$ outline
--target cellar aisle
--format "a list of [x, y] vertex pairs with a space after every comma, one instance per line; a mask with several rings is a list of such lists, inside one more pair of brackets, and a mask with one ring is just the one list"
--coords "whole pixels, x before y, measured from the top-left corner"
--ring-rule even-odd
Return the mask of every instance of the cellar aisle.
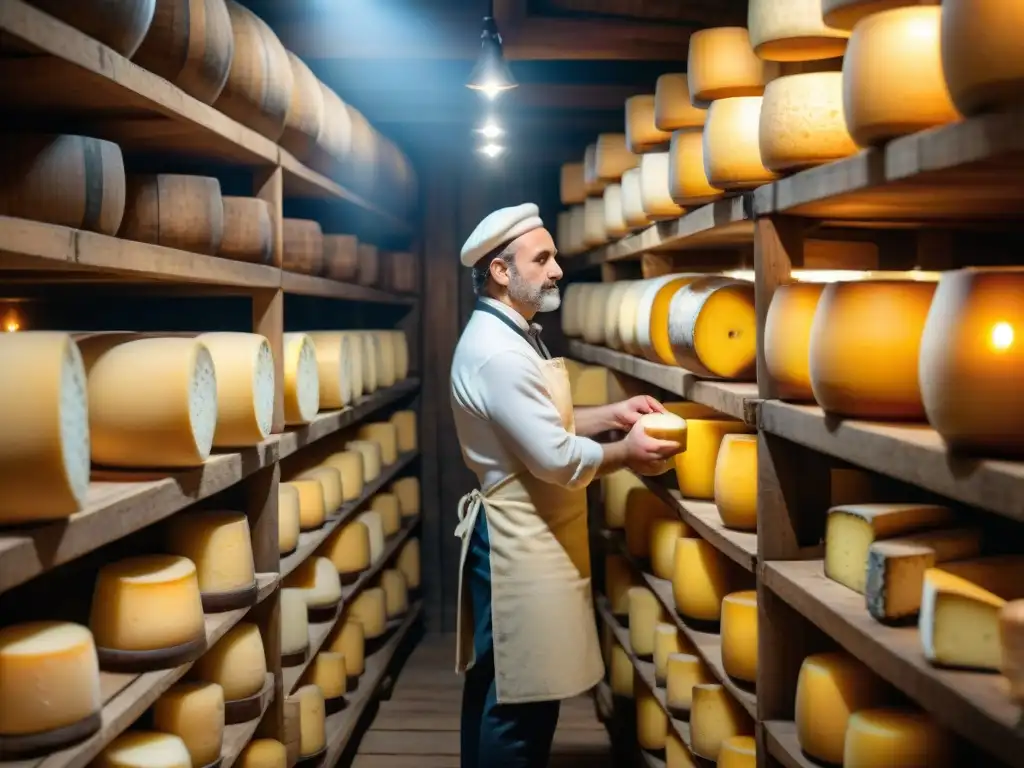
[[[454, 636], [429, 634], [419, 643], [397, 676], [391, 698], [381, 703], [375, 718], [363, 737], [352, 766], [359, 768], [459, 768], [459, 725], [462, 678], [454, 674]], [[612, 768], [611, 746], [606, 729], [597, 718], [593, 701], [588, 695], [563, 702], [549, 768]]]

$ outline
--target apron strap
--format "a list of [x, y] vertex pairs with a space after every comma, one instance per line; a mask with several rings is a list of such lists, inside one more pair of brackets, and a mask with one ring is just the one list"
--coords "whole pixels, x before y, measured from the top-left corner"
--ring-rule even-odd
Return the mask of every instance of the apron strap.
[[478, 298], [474, 306], [474, 310], [483, 312], [491, 315], [495, 317], [527, 341], [544, 360], [552, 359], [550, 353], [538, 335], [529, 334], [525, 331], [510, 318], [500, 311]]

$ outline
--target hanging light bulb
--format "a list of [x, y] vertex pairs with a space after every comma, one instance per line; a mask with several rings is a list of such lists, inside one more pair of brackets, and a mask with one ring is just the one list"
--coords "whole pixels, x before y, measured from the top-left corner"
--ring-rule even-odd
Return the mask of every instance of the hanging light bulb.
[[471, 89], [480, 91], [490, 100], [495, 99], [500, 93], [518, 86], [503, 56], [502, 41], [493, 16], [493, 9], [489, 9], [488, 15], [484, 17], [481, 35], [481, 51], [466, 86]]
[[503, 135], [504, 132], [493, 118], [488, 118], [481, 127], [476, 129], [476, 132], [480, 134], [485, 138], [489, 140], [493, 140]]

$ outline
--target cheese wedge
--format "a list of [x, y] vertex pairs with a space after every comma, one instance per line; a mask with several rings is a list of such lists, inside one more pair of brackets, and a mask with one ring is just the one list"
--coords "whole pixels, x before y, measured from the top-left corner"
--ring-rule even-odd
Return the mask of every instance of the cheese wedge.
[[858, 710], [849, 717], [844, 744], [843, 765], [861, 768], [886, 768], [890, 766], [927, 766], [931, 768], [952, 768], [957, 762], [957, 745], [955, 739], [923, 712], [896, 708], [872, 708]]

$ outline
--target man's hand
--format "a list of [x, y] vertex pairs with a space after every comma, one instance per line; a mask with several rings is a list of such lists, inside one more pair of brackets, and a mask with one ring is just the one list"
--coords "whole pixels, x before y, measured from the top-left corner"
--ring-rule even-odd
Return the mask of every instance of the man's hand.
[[654, 398], [647, 395], [640, 395], [609, 405], [611, 412], [612, 428], [626, 432], [630, 431], [642, 415], [650, 413], [663, 413], [667, 412], [662, 404]]
[[[669, 469], [668, 462], [672, 457], [684, 450], [684, 445], [675, 441], [669, 441], [656, 439], [649, 436], [641, 425], [634, 423], [623, 442], [626, 454], [625, 465], [641, 475], [660, 475]], [[663, 407], [660, 412], [664, 412]]]

